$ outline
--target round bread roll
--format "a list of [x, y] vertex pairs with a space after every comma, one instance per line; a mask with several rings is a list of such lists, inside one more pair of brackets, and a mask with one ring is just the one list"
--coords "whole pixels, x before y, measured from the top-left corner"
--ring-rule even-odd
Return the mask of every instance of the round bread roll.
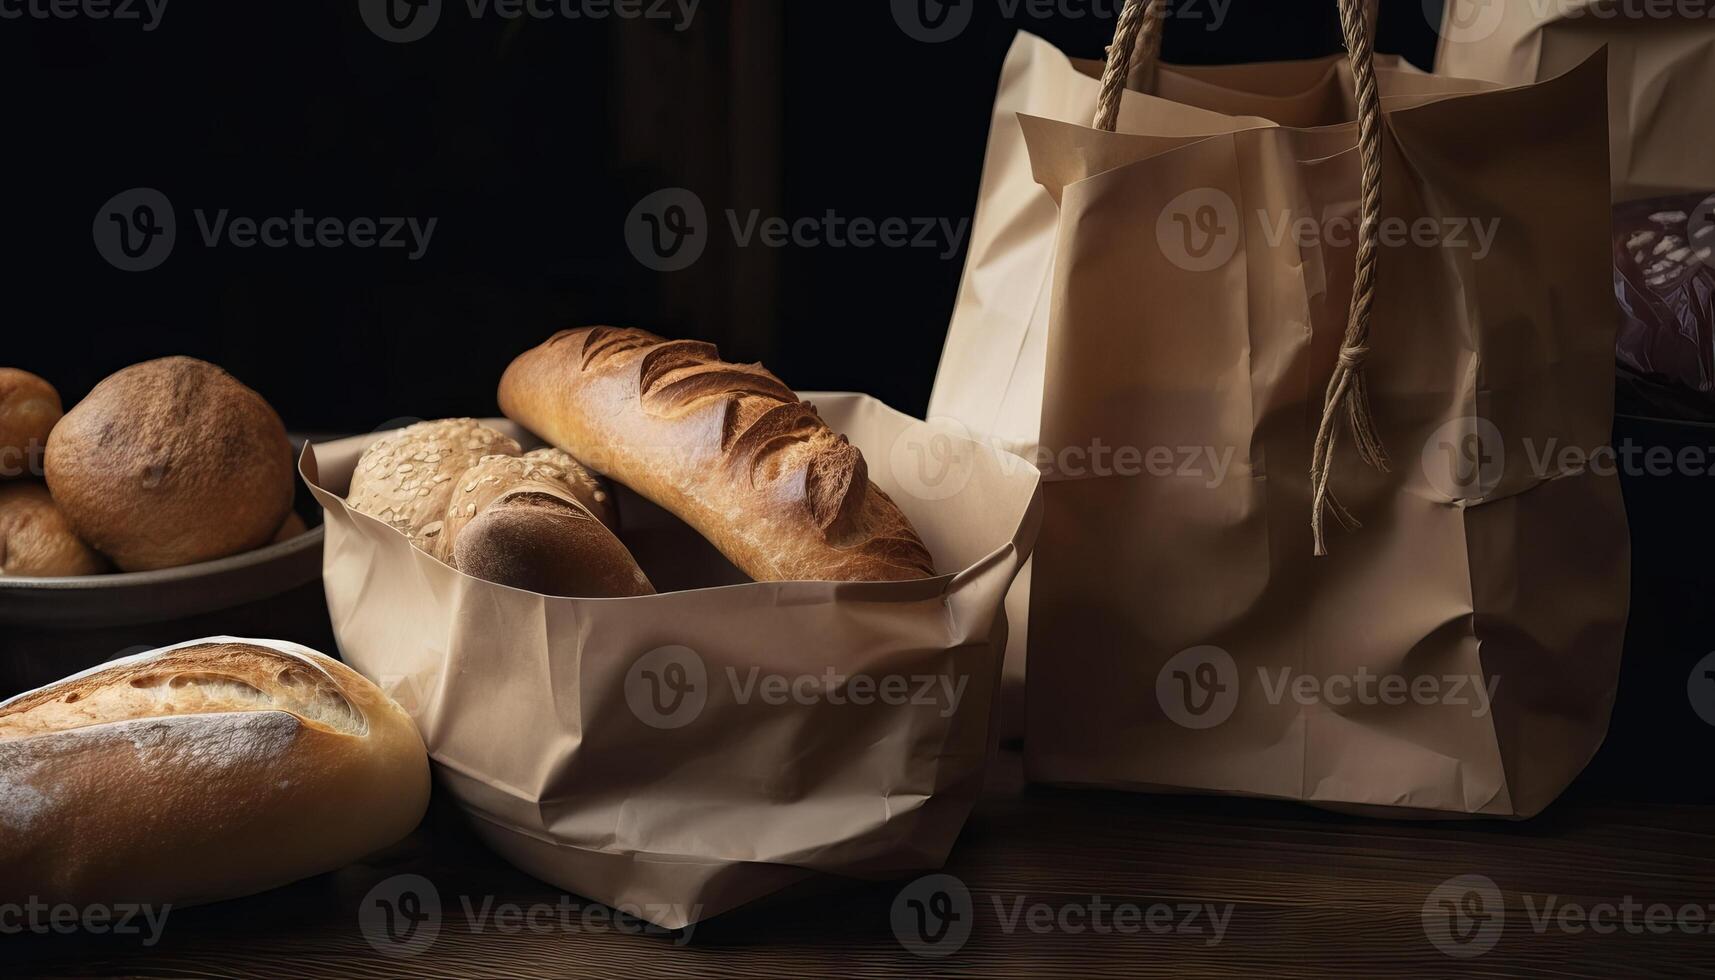
[[425, 812], [430, 789], [426, 752], [413, 721], [369, 681], [333, 659], [292, 644], [217, 638], [122, 659], [0, 703], [0, 902], [194, 904], [252, 894], [344, 866], [411, 833]]
[[50, 433], [63, 414], [60, 396], [53, 386], [38, 376], [19, 369], [0, 367], [0, 479], [41, 475], [43, 455]]
[[516, 456], [522, 449], [516, 441], [472, 418], [458, 418], [417, 423], [377, 440], [361, 457], [353, 475], [347, 503], [353, 510], [376, 518], [403, 532], [416, 546], [432, 553], [440, 524], [457, 489], [456, 479], [487, 455]]
[[98, 574], [109, 570], [105, 559], [82, 542], [70, 528], [44, 485], [35, 481], [0, 483], [0, 576], [56, 577]]
[[551, 495], [524, 491], [507, 494], [473, 519], [456, 539], [450, 564], [469, 575], [506, 586], [550, 596], [609, 597], [652, 595], [655, 589], [624, 545], [583, 507]]
[[169, 357], [128, 367], [103, 380], [57, 424], [48, 442], [47, 481], [56, 501], [79, 536], [126, 572], [175, 567], [252, 550], [269, 542], [290, 511], [295, 490], [291, 447], [279, 417], [262, 397], [213, 364], [186, 357]]

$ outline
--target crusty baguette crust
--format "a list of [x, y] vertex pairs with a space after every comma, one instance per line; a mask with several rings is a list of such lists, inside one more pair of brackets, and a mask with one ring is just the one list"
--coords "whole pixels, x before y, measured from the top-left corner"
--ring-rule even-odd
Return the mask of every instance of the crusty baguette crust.
[[129, 658], [0, 704], [0, 901], [198, 903], [253, 893], [343, 866], [410, 833], [426, 809], [430, 786], [426, 753], [412, 720], [374, 685], [337, 661], [246, 643], [210, 643]]
[[887, 495], [869, 481], [863, 454], [821, 420], [813, 407], [761, 366], [724, 363], [713, 345], [695, 341], [668, 341], [642, 330], [592, 327], [564, 331], [513, 361], [501, 381], [498, 400], [505, 415], [679, 517], [710, 540], [735, 565], [756, 580], [883, 581], [932, 577], [932, 559], [909, 521]]

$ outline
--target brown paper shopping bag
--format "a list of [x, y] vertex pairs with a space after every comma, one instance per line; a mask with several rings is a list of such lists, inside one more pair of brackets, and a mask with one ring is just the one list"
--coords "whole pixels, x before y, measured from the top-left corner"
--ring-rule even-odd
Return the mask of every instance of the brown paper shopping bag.
[[1715, 110], [1715, 6], [1702, 0], [1446, 0], [1436, 70], [1515, 86], [1559, 76], [1606, 46], [1609, 66], [1612, 180], [1615, 201], [1715, 190], [1715, 132], [1708, 123]]
[[[662, 594], [616, 600], [544, 597], [468, 577], [418, 550], [388, 525], [347, 508], [343, 500], [359, 456], [376, 434], [307, 447], [300, 470], [326, 512], [325, 587], [342, 658], [392, 694], [419, 723], [443, 791], [469, 815], [475, 832], [501, 855], [537, 877], [671, 930], [702, 920], [822, 872], [869, 878], [937, 867], [944, 859], [980, 791], [995, 736], [995, 702], [1007, 632], [1002, 599], [1033, 541], [1041, 510], [1037, 473], [1020, 459], [947, 438], [863, 395], [808, 394], [828, 423], [866, 454], [872, 478], [905, 510], [937, 561], [938, 578], [902, 583], [748, 582], [693, 530], [618, 486], [625, 541]], [[529, 444], [535, 441], [509, 421], [487, 423]]]
[[[1031, 778], [1062, 783], [1267, 796], [1384, 813], [1519, 816], [1537, 813], [1581, 770], [1605, 735], [1627, 603], [1627, 531], [1614, 471], [1589, 465], [1607, 447], [1612, 411], [1613, 310], [1608, 288], [1605, 74], [1600, 56], [1558, 78], [1516, 89], [1451, 93], [1385, 109], [1377, 94], [1365, 21], [1349, 0], [1342, 3], [1360, 121], [1329, 128], [1242, 128], [1163, 149], [1160, 139], [1114, 132], [1118, 85], [1108, 85], [1095, 128], [1044, 119], [1023, 120], [1034, 172], [1059, 204], [1042, 421], [1045, 517], [1032, 580], [1026, 757]], [[1158, 14], [1137, 0], [1124, 9], [1105, 80], [1125, 77], [1131, 38]]]
[[[1096, 109], [1103, 62], [1070, 58], [1043, 39], [1020, 31], [1005, 60], [993, 112], [969, 254], [929, 407], [930, 419], [955, 434], [987, 440], [1008, 451], [1032, 457], [1038, 449], [1048, 325], [1048, 300], [1057, 212], [1053, 200], [1032, 175], [1019, 114], [1084, 123]], [[1117, 130], [1160, 137], [1164, 147], [1240, 129], [1274, 125], [1318, 126], [1352, 119], [1350, 70], [1343, 56], [1312, 60], [1217, 66], [1162, 66], [1151, 74], [1151, 92], [1124, 91]], [[1027, 564], [1008, 596], [1008, 617], [1015, 626], [1006, 659], [1006, 731], [1022, 735], [1026, 629], [1032, 568]], [[1483, 83], [1425, 75], [1394, 56], [1376, 56], [1378, 84], [1385, 103], [1494, 87]]]

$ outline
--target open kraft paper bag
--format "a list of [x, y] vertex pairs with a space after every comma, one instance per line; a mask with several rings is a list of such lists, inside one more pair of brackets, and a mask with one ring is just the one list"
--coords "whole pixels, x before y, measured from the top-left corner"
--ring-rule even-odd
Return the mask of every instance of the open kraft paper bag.
[[[1368, 126], [1250, 128], [1164, 147], [1159, 138], [1111, 132], [1117, 106], [1104, 101], [1097, 126], [1023, 119], [1033, 171], [1059, 204], [1040, 441], [1058, 465], [1044, 473], [1045, 520], [1031, 588], [1026, 763], [1030, 778], [1057, 783], [1276, 797], [1388, 816], [1531, 816], [1548, 804], [1586, 764], [1607, 732], [1627, 607], [1629, 549], [1618, 480], [1578, 463], [1609, 444], [1615, 313], [1609, 291], [1605, 67], [1600, 54], [1563, 76], [1523, 88], [1450, 94], [1388, 109], [1361, 83]], [[1366, 26], [1341, 3], [1357, 80], [1368, 78]]]
[[[1038, 450], [1054, 239], [1059, 215], [1053, 199], [1034, 179], [1019, 119], [1020, 114], [1087, 124], [1096, 108], [1103, 62], [1071, 58], [1042, 38], [1019, 31], [1005, 59], [994, 107], [968, 257], [929, 407], [929, 419], [949, 432], [990, 440], [1001, 448], [1034, 459]], [[1163, 148], [1241, 129], [1278, 125], [1309, 127], [1339, 123], [1352, 119], [1350, 70], [1343, 55], [1310, 60], [1210, 66], [1161, 65], [1147, 83], [1137, 76], [1122, 95], [1117, 131], [1159, 137]], [[1027, 623], [1032, 567], [1027, 564], [1008, 596], [1008, 617], [1014, 628], [1007, 653], [1004, 722], [1007, 736], [1022, 735]], [[1377, 55], [1377, 75], [1384, 106], [1413, 104], [1449, 93], [1493, 89], [1488, 83], [1426, 75], [1395, 56]]]
[[1584, 62], [1597, 50], [1607, 47], [1613, 200], [1619, 201], [1715, 190], [1715, 128], [1710, 125], [1715, 97], [1715, 3], [1697, 0], [1445, 0], [1436, 71], [1512, 85], [1550, 79]]
[[[808, 394], [828, 423], [864, 452], [873, 478], [909, 515], [936, 560], [939, 578], [903, 583], [748, 582], [693, 530], [617, 485], [622, 535], [662, 594], [635, 598], [549, 598], [470, 578], [412, 547], [401, 534], [343, 504], [357, 459], [378, 433], [305, 448], [300, 471], [326, 512], [325, 588], [342, 657], [402, 703], [421, 727], [443, 791], [453, 794], [481, 838], [517, 866], [553, 884], [675, 930], [787, 887], [818, 871], [870, 878], [940, 866], [977, 798], [994, 742], [999, 671], [1007, 633], [1002, 597], [1033, 544], [1040, 517], [1039, 474], [1021, 459], [950, 439], [864, 395]], [[508, 421], [488, 422], [529, 446], [538, 442]], [[769, 677], [787, 678], [790, 690], [766, 690]]]

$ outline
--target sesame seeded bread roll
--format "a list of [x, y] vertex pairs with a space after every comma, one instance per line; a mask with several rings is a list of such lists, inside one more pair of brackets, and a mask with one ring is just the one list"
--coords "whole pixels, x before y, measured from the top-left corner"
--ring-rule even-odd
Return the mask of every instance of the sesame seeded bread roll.
[[545, 595], [608, 597], [653, 594], [654, 590], [631, 554], [613, 532], [613, 500], [594, 475], [566, 453], [550, 447], [521, 454], [517, 442], [469, 418], [420, 423], [377, 442], [359, 461], [347, 503], [354, 509], [380, 518], [404, 533], [417, 548], [474, 577]]

